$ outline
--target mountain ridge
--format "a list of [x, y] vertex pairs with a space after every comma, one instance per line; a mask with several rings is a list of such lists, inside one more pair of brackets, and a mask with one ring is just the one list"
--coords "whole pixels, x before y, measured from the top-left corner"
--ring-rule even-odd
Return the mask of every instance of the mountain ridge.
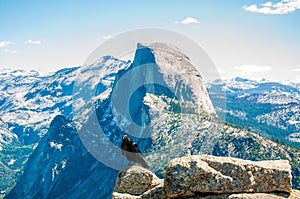
[[[35, 196], [64, 198], [79, 197], [93, 198], [99, 196], [107, 197], [112, 191], [117, 174], [117, 170], [106, 166], [105, 162], [101, 163], [90, 154], [92, 147], [96, 146], [97, 142], [104, 143], [109, 141], [115, 145], [117, 152], [121, 144], [122, 135], [132, 133], [126, 127], [131, 123], [138, 123], [138, 120], [132, 120], [119, 111], [114, 111], [112, 107], [113, 94], [119, 82], [131, 73], [130, 63], [118, 61], [111, 57], [105, 57], [103, 61], [101, 57], [98, 62], [89, 66], [91, 70], [84, 70], [92, 73], [92, 69], [96, 67], [110, 66], [103, 63], [112, 63], [118, 69], [104, 72], [93, 86], [86, 84], [94, 91], [100, 88], [99, 84], [103, 84], [101, 92], [94, 92], [100, 95], [94, 97], [92, 101], [84, 103], [84, 109], [79, 109], [79, 116], [76, 125], [71, 121], [61, 116], [55, 117], [47, 133], [43, 137], [29, 159], [23, 175], [12, 191], [8, 194], [7, 198], [21, 197], [30, 198]], [[229, 156], [252, 160], [269, 159], [288, 159], [293, 164], [294, 186], [298, 185], [300, 173], [297, 161], [300, 156], [296, 151], [278, 144], [245, 130], [235, 128], [220, 121], [214, 114], [208, 113], [204, 110], [200, 111], [195, 111], [194, 107], [187, 106], [173, 96], [168, 94], [168, 90], [157, 87], [147, 86], [140, 90], [132, 89], [137, 96], [136, 101], [131, 101], [132, 105], [141, 107], [138, 113], [146, 113], [148, 118], [146, 133], [151, 133], [151, 137], [141, 138], [130, 135], [143, 151], [152, 171], [161, 177], [163, 169], [171, 158], [189, 154], [193, 155], [202, 154], [209, 154], [221, 156]], [[79, 137], [80, 123], [85, 119], [89, 120], [95, 112], [97, 121], [91, 121], [91, 125], [100, 126], [104, 132], [105, 137], [101, 137], [93, 127], [90, 134], [93, 138], [86, 149]], [[98, 151], [100, 157], [104, 157], [122, 162], [122, 159], [115, 158], [119, 153], [108, 154]], [[107, 184], [97, 184], [97, 188], [93, 190], [96, 181], [101, 182], [107, 179]], [[133, 112], [137, 118], [144, 118], [145, 116]], [[28, 184], [28, 179], [35, 179], [35, 182]], [[147, 54], [152, 56], [150, 50], [145, 48]], [[153, 68], [159, 69], [161, 67], [154, 64]], [[48, 156], [57, 158], [49, 161]], [[195, 77], [200, 78], [197, 73], [192, 73]], [[36, 174], [35, 165], [40, 168]], [[80, 95], [74, 100], [82, 99]], [[141, 79], [146, 80], [144, 73]], [[204, 95], [203, 101], [209, 98]], [[84, 174], [77, 175], [84, 170]], [[175, 77], [174, 73], [169, 77]], [[41, 181], [43, 175], [45, 179]], [[172, 66], [171, 62], [167, 64]], [[177, 60], [179, 64], [181, 60]]]

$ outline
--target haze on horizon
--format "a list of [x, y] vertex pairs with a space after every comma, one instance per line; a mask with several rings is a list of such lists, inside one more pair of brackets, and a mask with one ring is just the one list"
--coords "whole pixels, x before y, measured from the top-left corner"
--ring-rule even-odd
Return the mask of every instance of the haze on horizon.
[[213, 0], [208, 2], [203, 0], [197, 1], [160, 1], [156, 0], [148, 1], [129, 1], [125, 4], [121, 0], [105, 1], [90, 0], [87, 4], [83, 1], [59, 0], [45, 1], [31, 0], [27, 1], [3, 0], [0, 4], [0, 20], [1, 24], [0, 41], [0, 68], [8, 68], [30, 70], [37, 70], [43, 72], [51, 72], [62, 68], [79, 66], [83, 64], [88, 55], [100, 44], [107, 39], [111, 39], [120, 33], [138, 28], [153, 27], [176, 31], [189, 37], [202, 46], [218, 68], [222, 77], [227, 78], [238, 76], [253, 79], [289, 80], [300, 81], [300, 20], [300, 0], [265, 0], [237, 1], [233, 0], [223, 1]]

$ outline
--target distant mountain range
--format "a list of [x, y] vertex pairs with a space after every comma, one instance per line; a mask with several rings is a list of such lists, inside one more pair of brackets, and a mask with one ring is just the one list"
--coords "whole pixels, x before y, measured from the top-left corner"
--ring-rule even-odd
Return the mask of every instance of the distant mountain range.
[[[103, 57], [87, 68], [70, 68], [61, 70], [52, 74], [42, 75], [35, 71], [7, 70], [0, 71], [0, 127], [0, 172], [3, 177], [0, 181], [0, 193], [5, 194], [16, 185], [6, 198], [68, 198], [81, 197], [92, 198], [111, 194], [117, 171], [100, 162], [90, 154], [80, 139], [80, 130], [87, 123], [90, 127], [101, 126], [106, 137], [100, 137], [96, 130], [84, 135], [93, 137], [89, 146], [89, 151], [98, 151], [97, 158], [106, 158], [111, 161], [125, 162], [122, 158], [118, 159], [122, 135], [130, 133], [137, 123], [140, 126], [150, 126], [138, 132], [140, 136], [131, 136], [144, 153], [152, 171], [160, 177], [169, 159], [191, 154], [210, 154], [218, 156], [229, 156], [252, 160], [275, 159], [288, 159], [292, 163], [295, 188], [299, 189], [300, 173], [300, 151], [278, 143], [284, 143], [297, 147], [299, 146], [299, 84], [287, 84], [264, 81], [255, 81], [239, 78], [223, 81], [216, 81], [208, 85], [208, 93], [201, 76], [183, 53], [178, 49], [165, 44], [155, 43], [138, 45], [133, 63], [120, 60], [110, 56]], [[114, 92], [132, 95], [129, 100], [129, 115], [117, 107], [112, 107]], [[76, 86], [79, 76], [81, 84], [91, 86], [95, 97], [90, 101], [83, 95], [77, 94]], [[116, 151], [112, 151], [108, 154], [96, 147], [105, 145], [109, 141], [116, 146]], [[149, 65], [150, 69], [145, 68], [135, 75], [133, 71], [141, 65]], [[220, 92], [226, 93], [226, 109], [220, 95]], [[93, 110], [96, 114], [97, 124], [91, 123]], [[135, 88], [135, 83], [140, 81], [148, 84]], [[165, 86], [149, 84], [149, 80], [160, 83]], [[216, 117], [216, 113], [227, 120], [222, 121]], [[82, 87], [81, 91], [89, 88]], [[174, 88], [170, 90], [165, 87]], [[102, 181], [108, 183], [103, 185]]]
[[61, 114], [71, 117], [72, 107], [71, 103], [73, 91], [73, 81], [76, 76], [78, 68], [71, 68], [58, 71], [52, 74], [42, 75], [35, 71], [9, 70], [4, 70], [0, 71], [0, 117], [6, 122], [9, 127], [10, 131], [18, 136], [18, 139], [21, 143], [26, 145], [38, 142], [42, 136], [46, 133], [51, 121], [56, 115]]
[[[51, 74], [42, 75], [35, 71], [9, 70], [8, 69], [0, 70], [0, 115], [3, 127], [1, 131], [0, 143], [6, 144], [13, 138], [18, 142], [27, 145], [37, 143], [40, 139], [46, 133], [50, 123], [56, 115], [62, 114], [72, 119], [72, 109], [73, 81], [76, 77], [79, 67], [64, 69]], [[274, 82], [266, 80], [257, 81], [236, 77], [238, 78], [223, 80], [218, 80], [207, 84], [209, 95], [217, 112], [220, 116], [226, 115], [227, 123], [246, 129], [252, 130], [256, 133], [269, 137], [278, 138], [283, 142], [290, 143], [297, 147], [300, 142], [300, 84], [291, 81], [287, 82]], [[105, 86], [110, 76], [116, 73], [112, 66], [110, 71], [105, 72], [109, 74], [98, 86], [98, 92], [102, 93], [101, 89], [106, 89]], [[218, 103], [221, 99], [214, 92], [221, 90], [226, 94], [226, 105], [225, 107]]]
[[[300, 148], [300, 84], [289, 82], [274, 82], [265, 80], [259, 81], [250, 80], [237, 77], [233, 79], [222, 81], [218, 80], [210, 84], [208, 88], [212, 102], [214, 103], [215, 108], [219, 115], [226, 117], [226, 122], [241, 128], [247, 129], [258, 134], [271, 138], [278, 142], [287, 144], [295, 147]], [[219, 90], [226, 92], [226, 107], [219, 102], [224, 100], [214, 93]]]

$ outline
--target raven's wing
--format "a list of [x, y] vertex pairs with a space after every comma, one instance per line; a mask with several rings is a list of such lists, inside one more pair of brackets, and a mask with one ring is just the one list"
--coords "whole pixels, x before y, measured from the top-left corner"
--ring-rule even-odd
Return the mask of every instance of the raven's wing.
[[136, 152], [135, 157], [136, 162], [140, 163], [144, 168], [149, 169], [149, 165], [147, 163], [144, 159], [140, 150], [137, 144], [135, 143], [133, 143], [133, 151], [135, 154]]
[[133, 151], [135, 153], [141, 153], [141, 152], [137, 144], [135, 143], [133, 143], [133, 147], [132, 145]]
[[127, 141], [123, 139], [122, 142], [121, 147], [122, 155], [124, 155], [129, 161], [133, 161], [141, 164], [143, 167], [148, 169], [149, 167], [149, 166], [146, 161], [145, 161], [137, 144], [133, 142], [129, 144], [129, 143], [125, 142]]
[[136, 154], [136, 158], [135, 156], [136, 162], [137, 162], [141, 164], [144, 168], [149, 169], [149, 165], [147, 163], [144, 159], [142, 155], [143, 154], [137, 153]]
[[124, 150], [126, 150], [125, 147], [126, 149], [126, 144], [124, 140], [125, 139], [122, 139], [121, 148], [122, 155], [124, 156], [125, 154]]

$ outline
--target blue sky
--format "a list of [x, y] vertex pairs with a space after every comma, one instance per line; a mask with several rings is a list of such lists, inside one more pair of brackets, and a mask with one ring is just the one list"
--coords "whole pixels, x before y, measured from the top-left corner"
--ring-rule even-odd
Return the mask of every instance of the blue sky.
[[0, 0], [0, 68], [33, 69], [48, 72], [63, 68], [81, 65], [92, 51], [109, 35], [113, 36], [123, 32], [139, 28], [150, 27], [164, 28], [180, 32], [191, 38], [204, 48], [224, 77], [241, 76], [251, 78], [260, 78], [264, 77], [276, 80], [299, 80], [300, 76], [300, 0], [278, 0], [264, 1], [250, 0], [246, 1], [228, 0], [221, 1], [217, 0], [204, 1], [200, 0], [171, 0], [161, 1], [157, 0], [147, 1], [130, 0], [126, 1], [116, 0], [109, 1], [83, 0], [47, 0], [43, 1], [33, 0], [22, 1], [16, 0]]

